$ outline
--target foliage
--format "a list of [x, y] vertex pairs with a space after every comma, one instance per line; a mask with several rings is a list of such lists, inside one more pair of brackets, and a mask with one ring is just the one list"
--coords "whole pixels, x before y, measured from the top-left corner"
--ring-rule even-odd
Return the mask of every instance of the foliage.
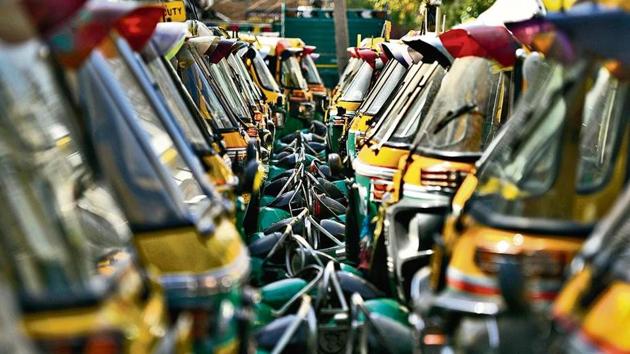
[[[426, 2], [419, 0], [398, 0], [394, 1], [388, 0], [347, 0], [347, 8], [370, 8], [380, 10], [386, 9], [390, 11], [392, 22], [401, 27], [409, 29], [419, 29], [423, 22], [423, 18], [421, 14], [421, 10], [424, 6]], [[442, 10], [446, 15], [447, 28], [448, 28], [476, 17], [494, 3], [494, 0], [442, 0]]]
[[451, 27], [457, 24], [462, 23], [477, 17], [484, 11], [494, 3], [494, 0], [443, 0], [443, 4], [442, 9], [446, 15], [446, 20], [447, 28]]

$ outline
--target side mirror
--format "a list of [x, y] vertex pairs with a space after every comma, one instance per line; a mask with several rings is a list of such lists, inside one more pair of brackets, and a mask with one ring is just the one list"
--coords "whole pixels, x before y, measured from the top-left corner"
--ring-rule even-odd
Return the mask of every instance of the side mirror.
[[335, 153], [332, 153], [328, 155], [327, 161], [327, 165], [329, 166], [331, 174], [332, 176], [341, 175], [343, 172], [343, 163], [341, 158], [339, 154]]

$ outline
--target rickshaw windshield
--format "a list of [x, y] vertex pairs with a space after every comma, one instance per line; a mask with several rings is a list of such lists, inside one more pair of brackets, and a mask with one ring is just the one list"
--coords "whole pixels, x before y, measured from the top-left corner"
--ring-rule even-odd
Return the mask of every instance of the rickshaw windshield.
[[[602, 203], [586, 210], [579, 201], [580, 195], [593, 195], [604, 187], [615, 190], [615, 195], [622, 189], [623, 181], [611, 176], [625, 176], [625, 170], [613, 172], [617, 167], [616, 159], [628, 157], [620, 153], [620, 142], [627, 130], [627, 122], [630, 117], [630, 93], [627, 83], [622, 84], [602, 69], [586, 97], [565, 94], [568, 85], [577, 87], [593, 79], [575, 68], [566, 69], [556, 66], [536, 101], [529, 110], [529, 117], [522, 125], [509, 127], [514, 131], [501, 136], [505, 140], [488, 156], [479, 172], [479, 187], [475, 194], [474, 204], [478, 204], [501, 215], [558, 220], [584, 224], [595, 222], [607, 212], [610, 203]], [[578, 157], [568, 157], [562, 153], [571, 147], [570, 138], [563, 136], [564, 122], [582, 105], [582, 120]], [[574, 187], [566, 186], [565, 180], [573, 173]], [[508, 186], [512, 193], [506, 197]]]
[[363, 100], [368, 91], [370, 87], [373, 72], [373, 68], [366, 62], [363, 63], [351, 82], [342, 92], [340, 100], [350, 102], [359, 102]]
[[404, 76], [407, 69], [396, 60], [389, 60], [379, 78], [374, 86], [370, 91], [367, 97], [359, 111], [367, 115], [373, 116], [377, 114], [394, 91]]
[[269, 69], [265, 63], [260, 53], [256, 52], [256, 55], [251, 59], [253, 64], [256, 75], [259, 80], [262, 87], [266, 89], [273, 92], [280, 93], [281, 91], [279, 87]]
[[406, 77], [409, 83], [399, 95], [400, 99], [390, 102], [390, 105], [375, 128], [375, 133], [373, 138], [380, 143], [389, 143], [409, 145], [415, 135], [420, 123], [428, 110], [440, 86], [443, 77], [445, 73], [444, 69], [436, 65], [421, 64], [420, 66], [408, 71]]
[[125, 62], [116, 51], [116, 55], [108, 55], [106, 58], [114, 76], [123, 88], [129, 99], [143, 129], [148, 136], [154, 153], [158, 156], [163, 165], [169, 170], [171, 176], [175, 181], [183, 197], [185, 203], [190, 206], [190, 211], [196, 216], [205, 211], [209, 202], [200, 185], [182, 158], [173, 141], [144, 92]]
[[239, 84], [241, 90], [243, 94], [247, 100], [250, 106], [255, 106], [257, 103], [256, 99], [254, 96], [255, 92], [253, 87], [247, 82], [248, 76], [244, 69], [245, 68], [241, 69], [242, 63], [241, 61], [236, 59], [236, 58], [233, 54], [227, 55], [227, 62], [233, 71], [234, 77]]
[[256, 99], [263, 100], [264, 96], [262, 92], [258, 86], [254, 82], [243, 61], [241, 60], [239, 55], [234, 53], [229, 56], [234, 60], [234, 64], [241, 76], [243, 80], [249, 88], [249, 89]]
[[90, 168], [85, 162], [73, 135], [73, 113], [57, 85], [40, 43], [32, 41], [23, 45], [7, 47], [0, 45], [0, 166], [3, 172], [0, 176], [0, 202], [5, 207], [0, 215], [1, 244], [12, 264], [14, 276], [21, 292], [44, 300], [50, 294], [66, 296], [96, 292], [92, 282], [96, 269], [96, 261], [105, 254], [128, 245], [130, 233], [125, 220], [110, 194], [93, 180]]
[[501, 124], [500, 117], [496, 117], [495, 112], [500, 111], [506, 94], [504, 75], [499, 72], [494, 72], [490, 61], [482, 58], [472, 57], [456, 59], [451, 68], [444, 78], [441, 86], [418, 132], [415, 143], [420, 149], [424, 149], [438, 153], [465, 153], [480, 154], [490, 142], [497, 132]]
[[163, 95], [167, 104], [187, 138], [191, 143], [201, 146], [206, 146], [207, 144], [200, 129], [194, 122], [191, 114], [173, 82], [174, 78], [170, 76], [166, 65], [171, 65], [163, 62], [160, 58], [156, 58], [147, 64], [155, 81], [154, 83], [159, 87], [160, 91]]
[[282, 83], [285, 88], [294, 89], [307, 90], [308, 86], [302, 74], [299, 63], [297, 59], [293, 54], [287, 58], [282, 60], [281, 68], [282, 72]]
[[249, 115], [248, 115], [243, 101], [232, 81], [228, 76], [229, 70], [226, 62], [223, 58], [219, 63], [210, 65], [209, 68], [211, 74], [218, 83], [220, 88], [229, 104], [239, 118], [245, 120], [249, 120]]
[[338, 90], [342, 91], [345, 87], [352, 79], [361, 65], [363, 61], [361, 59], [352, 57], [349, 61], [343, 73], [339, 80]]
[[214, 90], [214, 88], [210, 83], [201, 66], [204, 65], [201, 58], [194, 56], [192, 51], [185, 45], [177, 54], [177, 62], [178, 72], [183, 83], [193, 99], [204, 119], [213, 122], [218, 129], [233, 129], [237, 128], [237, 124], [224, 108]]
[[213, 119], [219, 129], [233, 129], [237, 127], [237, 124], [233, 122], [223, 106], [219, 98], [216, 94], [212, 86], [204, 75], [196, 62], [192, 66], [184, 70], [183, 80], [190, 91], [192, 87], [194, 92], [200, 91], [198, 99], [198, 107], [200, 111], [206, 119]]
[[320, 76], [314, 61], [310, 55], [304, 55], [301, 61], [303, 72], [306, 80], [308, 84], [323, 84], [323, 81]]

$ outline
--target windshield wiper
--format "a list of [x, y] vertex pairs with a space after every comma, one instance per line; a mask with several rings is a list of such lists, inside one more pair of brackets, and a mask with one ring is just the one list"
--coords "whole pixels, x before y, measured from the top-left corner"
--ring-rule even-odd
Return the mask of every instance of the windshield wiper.
[[485, 115], [481, 112], [476, 110], [478, 106], [474, 103], [466, 103], [457, 109], [453, 111], [448, 111], [444, 118], [436, 125], [433, 131], [433, 134], [437, 134], [442, 130], [450, 123], [460, 117], [468, 113], [474, 112], [483, 116]]

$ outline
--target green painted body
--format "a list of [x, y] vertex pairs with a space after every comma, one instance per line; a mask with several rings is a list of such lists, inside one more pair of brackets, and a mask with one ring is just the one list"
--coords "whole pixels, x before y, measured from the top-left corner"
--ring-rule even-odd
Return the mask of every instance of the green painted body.
[[340, 153], [342, 146], [340, 141], [343, 135], [343, 125], [335, 125], [330, 119], [327, 125], [328, 130], [327, 132], [328, 138], [327, 136], [330, 152], [335, 153]]
[[267, 179], [270, 180], [274, 179], [276, 177], [285, 171], [286, 171], [286, 169], [272, 165], [272, 166], [269, 167], [269, 170], [267, 175]]
[[355, 267], [345, 263], [340, 263], [340, 270], [356, 275], [360, 277], [363, 277], [363, 274], [356, 268]]
[[409, 318], [408, 320], [409, 313], [407, 309], [403, 307], [395, 300], [386, 298], [380, 299], [374, 299], [365, 301], [365, 307], [370, 311], [368, 312], [373, 313], [388, 317], [397, 321], [404, 325], [409, 326]]
[[266, 195], [261, 198], [260, 206], [263, 207], [268, 206], [276, 197], [268, 195]]
[[285, 123], [283, 127], [276, 130], [276, 138], [277, 140], [288, 134], [305, 129], [308, 129], [310, 126], [310, 121], [306, 119], [295, 117], [291, 115], [287, 115]]
[[347, 135], [346, 146], [346, 151], [347, 155], [350, 159], [350, 161], [352, 161], [357, 158], [358, 154], [356, 144], [356, 132], [352, 130], [350, 130]]
[[[209, 325], [201, 324], [200, 327], [207, 327], [216, 328], [212, 332], [202, 338], [193, 340], [193, 353], [197, 354], [208, 353], [212, 353], [230, 345], [235, 341], [239, 341], [238, 333], [239, 334], [238, 321], [235, 310], [242, 307], [242, 295], [240, 287], [236, 286], [227, 292], [201, 296], [185, 296], [178, 292], [172, 292], [166, 291], [168, 307], [173, 311], [184, 311], [192, 309], [206, 309], [209, 315], [207, 319], [210, 323]], [[227, 307], [235, 311], [226, 311]], [[204, 321], [203, 316], [199, 319], [194, 319]]]
[[306, 281], [300, 278], [291, 278], [289, 279], [280, 280], [269, 284], [261, 288], [261, 302], [268, 305], [272, 308], [276, 310], [280, 309], [285, 304], [296, 294], [300, 291], [307, 285]]
[[258, 225], [258, 231], [262, 231], [266, 228], [275, 223], [280, 221], [291, 217], [290, 213], [281, 209], [266, 207], [261, 207], [259, 212]]
[[[371, 181], [369, 177], [356, 174], [355, 180], [359, 188], [359, 196], [354, 202], [357, 207], [357, 225], [359, 226], [359, 230], [362, 230], [364, 224], [371, 221], [377, 214], [380, 203], [377, 203], [371, 200], [370, 196], [371, 192]], [[367, 235], [370, 240], [372, 235]]]

